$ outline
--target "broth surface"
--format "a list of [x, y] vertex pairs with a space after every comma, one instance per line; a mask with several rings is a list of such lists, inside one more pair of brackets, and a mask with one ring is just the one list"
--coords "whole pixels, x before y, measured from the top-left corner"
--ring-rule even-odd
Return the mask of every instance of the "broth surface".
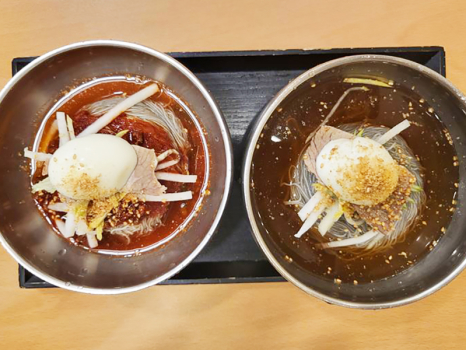
[[[167, 187], [167, 193], [192, 190], [193, 196], [192, 200], [168, 203], [154, 202], [139, 202], [134, 208], [134, 215], [118, 210], [123, 215], [115, 215], [115, 225], [130, 224], [132, 220], [137, 220], [136, 213], [146, 218], [151, 216], [162, 215], [162, 224], [150, 233], [144, 234], [132, 234], [129, 242], [125, 237], [114, 234], [105, 233], [105, 229], [110, 227], [109, 222], [105, 223], [103, 237], [95, 251], [121, 251], [133, 250], [151, 246], [165, 239], [175, 232], [185, 221], [189, 216], [197, 210], [204, 195], [206, 184], [206, 146], [203, 131], [198, 120], [194, 121], [194, 115], [176, 95], [161, 83], [157, 81], [160, 91], [148, 99], [160, 103], [171, 110], [187, 130], [190, 147], [185, 153], [180, 153], [181, 159], [178, 165], [162, 170], [168, 172], [188, 173], [198, 176], [195, 184], [185, 184], [160, 180], [161, 184]], [[121, 79], [98, 81], [73, 96], [63, 104], [56, 107], [53, 112], [58, 111], [65, 112], [73, 121], [75, 133], [78, 134], [97, 119], [81, 108], [89, 104], [118, 95], [131, 95], [155, 82], [150, 80], [120, 77]], [[149, 122], [138, 119], [129, 121], [124, 112], [99, 132], [113, 135], [124, 130], [130, 130], [123, 137], [128, 143], [152, 149], [158, 154], [175, 147], [165, 130], [159, 126]], [[47, 205], [54, 195], [43, 192], [42, 195], [35, 194], [36, 202], [41, 212], [58, 233], [58, 229], [53, 224], [56, 213], [47, 209]], [[58, 132], [48, 137], [43, 137], [39, 146], [39, 151], [53, 153], [58, 147]], [[69, 241], [89, 249], [86, 236], [75, 236]], [[45, 126], [43, 135], [48, 135], [51, 125], [55, 118], [53, 113]], [[34, 184], [42, 178], [40, 167], [33, 177]], [[165, 160], [171, 160], [170, 156]]]
[[258, 210], [259, 225], [272, 239], [287, 260], [297, 264], [300, 268], [337, 283], [365, 283], [390, 277], [413, 265], [434, 248], [448, 226], [455, 209], [455, 199], [459, 180], [458, 159], [447, 130], [437, 117], [434, 110], [415, 90], [400, 86], [395, 82], [391, 88], [367, 85], [368, 91], [354, 91], [347, 96], [327, 125], [337, 127], [343, 124], [357, 123], [363, 125], [392, 127], [405, 119], [411, 121], [411, 126], [401, 134], [418, 159], [423, 167], [424, 188], [427, 198], [427, 202], [415, 224], [402, 241], [383, 251], [370, 253], [355, 249], [321, 249], [316, 246], [317, 242], [315, 234], [319, 235], [315, 227], [299, 239], [293, 237], [302, 224], [294, 207], [283, 204], [289, 197], [289, 187], [282, 185], [289, 182], [289, 169], [297, 160], [305, 145], [305, 140], [321, 123], [344, 92], [350, 87], [364, 85], [343, 83], [343, 77], [334, 76], [321, 81], [311, 81], [301, 86], [281, 103], [268, 120], [260, 136], [253, 156], [251, 175], [251, 197]]

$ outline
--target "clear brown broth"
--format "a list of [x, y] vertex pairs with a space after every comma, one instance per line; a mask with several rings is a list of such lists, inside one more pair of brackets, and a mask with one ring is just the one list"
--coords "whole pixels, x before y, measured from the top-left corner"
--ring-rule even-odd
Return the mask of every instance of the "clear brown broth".
[[[295, 164], [309, 134], [317, 128], [339, 98], [352, 84], [342, 83], [343, 77], [335, 77], [321, 82], [310, 82], [293, 93], [276, 109], [266, 124], [260, 137], [253, 156], [251, 180], [251, 197], [257, 208], [261, 227], [268, 234], [287, 260], [312, 273], [339, 283], [365, 283], [392, 276], [413, 265], [435, 247], [449, 223], [453, 214], [459, 176], [456, 153], [449, 139], [448, 132], [428, 103], [412, 89], [394, 84], [393, 88], [389, 88], [367, 85], [370, 91], [353, 91], [342, 103], [328, 124], [332, 126], [353, 123], [392, 127], [403, 120], [403, 114], [413, 123], [402, 135], [424, 168], [423, 175], [427, 201], [416, 223], [407, 234], [405, 238], [388, 249], [371, 253], [353, 249], [322, 249], [317, 246], [316, 233], [309, 232], [299, 239], [293, 237], [302, 223], [295, 208], [284, 204], [289, 198], [289, 188], [280, 184], [289, 181], [289, 166]], [[273, 142], [272, 136], [277, 137], [282, 142]]]

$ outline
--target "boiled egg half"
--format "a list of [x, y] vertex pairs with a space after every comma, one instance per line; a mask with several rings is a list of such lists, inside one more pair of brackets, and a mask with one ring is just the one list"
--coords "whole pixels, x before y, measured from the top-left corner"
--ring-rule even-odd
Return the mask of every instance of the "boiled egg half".
[[123, 188], [137, 164], [137, 155], [132, 146], [125, 140], [117, 136], [102, 134], [95, 134], [73, 139], [56, 150], [49, 163], [48, 171], [50, 180], [59, 193], [73, 199], [82, 200], [102, 199], [114, 194]]
[[360, 137], [355, 137], [351, 139], [339, 139], [328, 142], [323, 148], [316, 159], [316, 169], [319, 179], [341, 200], [360, 205], [372, 206], [381, 202], [388, 198], [396, 188], [398, 181], [398, 165], [385, 148], [380, 144], [368, 138]]

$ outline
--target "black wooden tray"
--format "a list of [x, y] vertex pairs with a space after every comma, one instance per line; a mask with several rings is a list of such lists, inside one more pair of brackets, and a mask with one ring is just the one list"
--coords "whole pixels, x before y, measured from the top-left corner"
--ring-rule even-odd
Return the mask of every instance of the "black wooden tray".
[[[178, 53], [169, 54], [181, 62], [197, 76], [211, 92], [222, 110], [228, 124], [232, 137], [235, 163], [234, 180], [231, 197], [217, 231], [203, 251], [184, 269], [163, 284], [220, 283], [282, 281], [283, 279], [269, 263], [254, 241], [252, 235], [242, 200], [240, 178], [240, 170], [245, 142], [244, 136], [247, 128], [252, 120], [278, 91], [291, 80], [306, 70], [326, 61], [345, 56], [359, 54], [382, 54], [400, 57], [417, 62], [445, 75], [445, 53], [443, 47], [411, 47], [407, 48], [378, 48], [314, 50], [256, 51]], [[19, 285], [24, 288], [33, 288], [54, 287], [43, 281], [20, 266], [19, 271]], [[12, 63], [13, 75], [35, 58], [15, 58]]]

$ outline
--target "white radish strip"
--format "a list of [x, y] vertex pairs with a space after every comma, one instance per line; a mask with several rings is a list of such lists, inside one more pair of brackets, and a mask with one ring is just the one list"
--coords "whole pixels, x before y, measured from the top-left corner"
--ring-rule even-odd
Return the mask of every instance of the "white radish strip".
[[82, 137], [97, 133], [103, 128], [113, 121], [117, 117], [128, 109], [132, 107], [138, 103], [146, 99], [154, 94], [160, 90], [157, 84], [152, 84], [127, 98], [119, 103], [102, 116], [80, 133], [77, 137]]
[[79, 236], [81, 236], [86, 234], [91, 231], [90, 230], [87, 225], [85, 221], [82, 219], [81, 219], [77, 222], [76, 227], [76, 234]]
[[317, 191], [311, 198], [302, 208], [298, 213], [298, 214], [302, 221], [304, 221], [310, 214], [315, 208], [319, 202], [323, 199], [323, 194], [319, 191]]
[[74, 127], [73, 125], [73, 121], [67, 114], [66, 119], [67, 123], [67, 127], [70, 139], [74, 139], [75, 137]]
[[178, 151], [174, 150], [173, 148], [162, 153], [157, 156], [157, 161], [160, 162], [164, 160], [167, 157], [172, 154], [179, 154]]
[[326, 208], [324, 207], [326, 206], [321, 205], [317, 210], [312, 212], [307, 218], [304, 222], [300, 229], [295, 235], [296, 238], [299, 238], [311, 228], [315, 223]]
[[159, 196], [147, 195], [139, 195], [138, 198], [144, 201], [151, 202], [164, 202], [181, 201], [188, 200], [192, 199], [192, 192], [190, 191], [184, 191], [186, 192], [170, 193], [164, 194]]
[[50, 193], [54, 193], [56, 190], [56, 189], [51, 182], [49, 177], [46, 177], [38, 183], [34, 184], [32, 187], [32, 193], [35, 193], [42, 190]]
[[410, 126], [410, 122], [407, 120], [405, 120], [395, 126], [388, 131], [377, 140], [376, 141], [383, 145], [384, 144], [388, 141], [394, 137], [399, 134]]
[[326, 210], [326, 215], [321, 221], [318, 227], [318, 230], [322, 236], [326, 236], [325, 235], [330, 229], [339, 219], [342, 215], [343, 214], [340, 210], [340, 205], [338, 201], [337, 202], [333, 204], [330, 208]]
[[57, 112], [56, 114], [56, 118], [58, 127], [59, 135], [59, 147], [60, 147], [67, 143], [70, 139], [70, 138], [65, 117], [65, 113], [61, 112]]
[[29, 151], [26, 147], [24, 150], [24, 157], [30, 158], [30, 159], [39, 161], [43, 161], [47, 162], [48, 161], [52, 158], [52, 154], [45, 153], [39, 152], [35, 152]]
[[63, 235], [67, 238], [69, 238], [73, 236], [75, 234], [76, 228], [75, 213], [74, 215], [73, 211], [71, 211], [67, 213], [65, 225], [65, 231]]
[[95, 233], [94, 231], [87, 233], [86, 235], [88, 242], [89, 247], [91, 248], [95, 248], [99, 245], [98, 244]]
[[62, 220], [58, 219], [57, 220], [56, 218], [55, 223], [58, 229], [63, 236], [65, 235], [65, 229], [66, 231], [65, 224]]
[[67, 204], [65, 203], [60, 202], [58, 203], [53, 203], [48, 205], [48, 209], [53, 210], [59, 212], [68, 212], [69, 208]]
[[323, 249], [324, 248], [329, 248], [342, 247], [355, 245], [364, 243], [370, 240], [379, 234], [379, 232], [371, 230], [362, 235], [361, 236], [347, 239], [338, 241], [334, 241], [322, 244]]
[[179, 159], [174, 159], [176, 160], [173, 160], [165, 162], [158, 164], [155, 170], [160, 170], [165, 169], [169, 167], [177, 164], [178, 162], [179, 164]]
[[162, 180], [174, 182], [187, 183], [195, 183], [197, 179], [197, 175], [186, 175], [173, 173], [163, 172], [155, 172], [156, 177], [158, 180]]
[[[58, 124], [56, 118], [52, 123], [50, 127], [49, 133], [48, 133], [51, 137], [49, 138], [52, 138], [54, 133], [58, 131]], [[48, 144], [48, 142], [44, 143], [47, 144]]]

